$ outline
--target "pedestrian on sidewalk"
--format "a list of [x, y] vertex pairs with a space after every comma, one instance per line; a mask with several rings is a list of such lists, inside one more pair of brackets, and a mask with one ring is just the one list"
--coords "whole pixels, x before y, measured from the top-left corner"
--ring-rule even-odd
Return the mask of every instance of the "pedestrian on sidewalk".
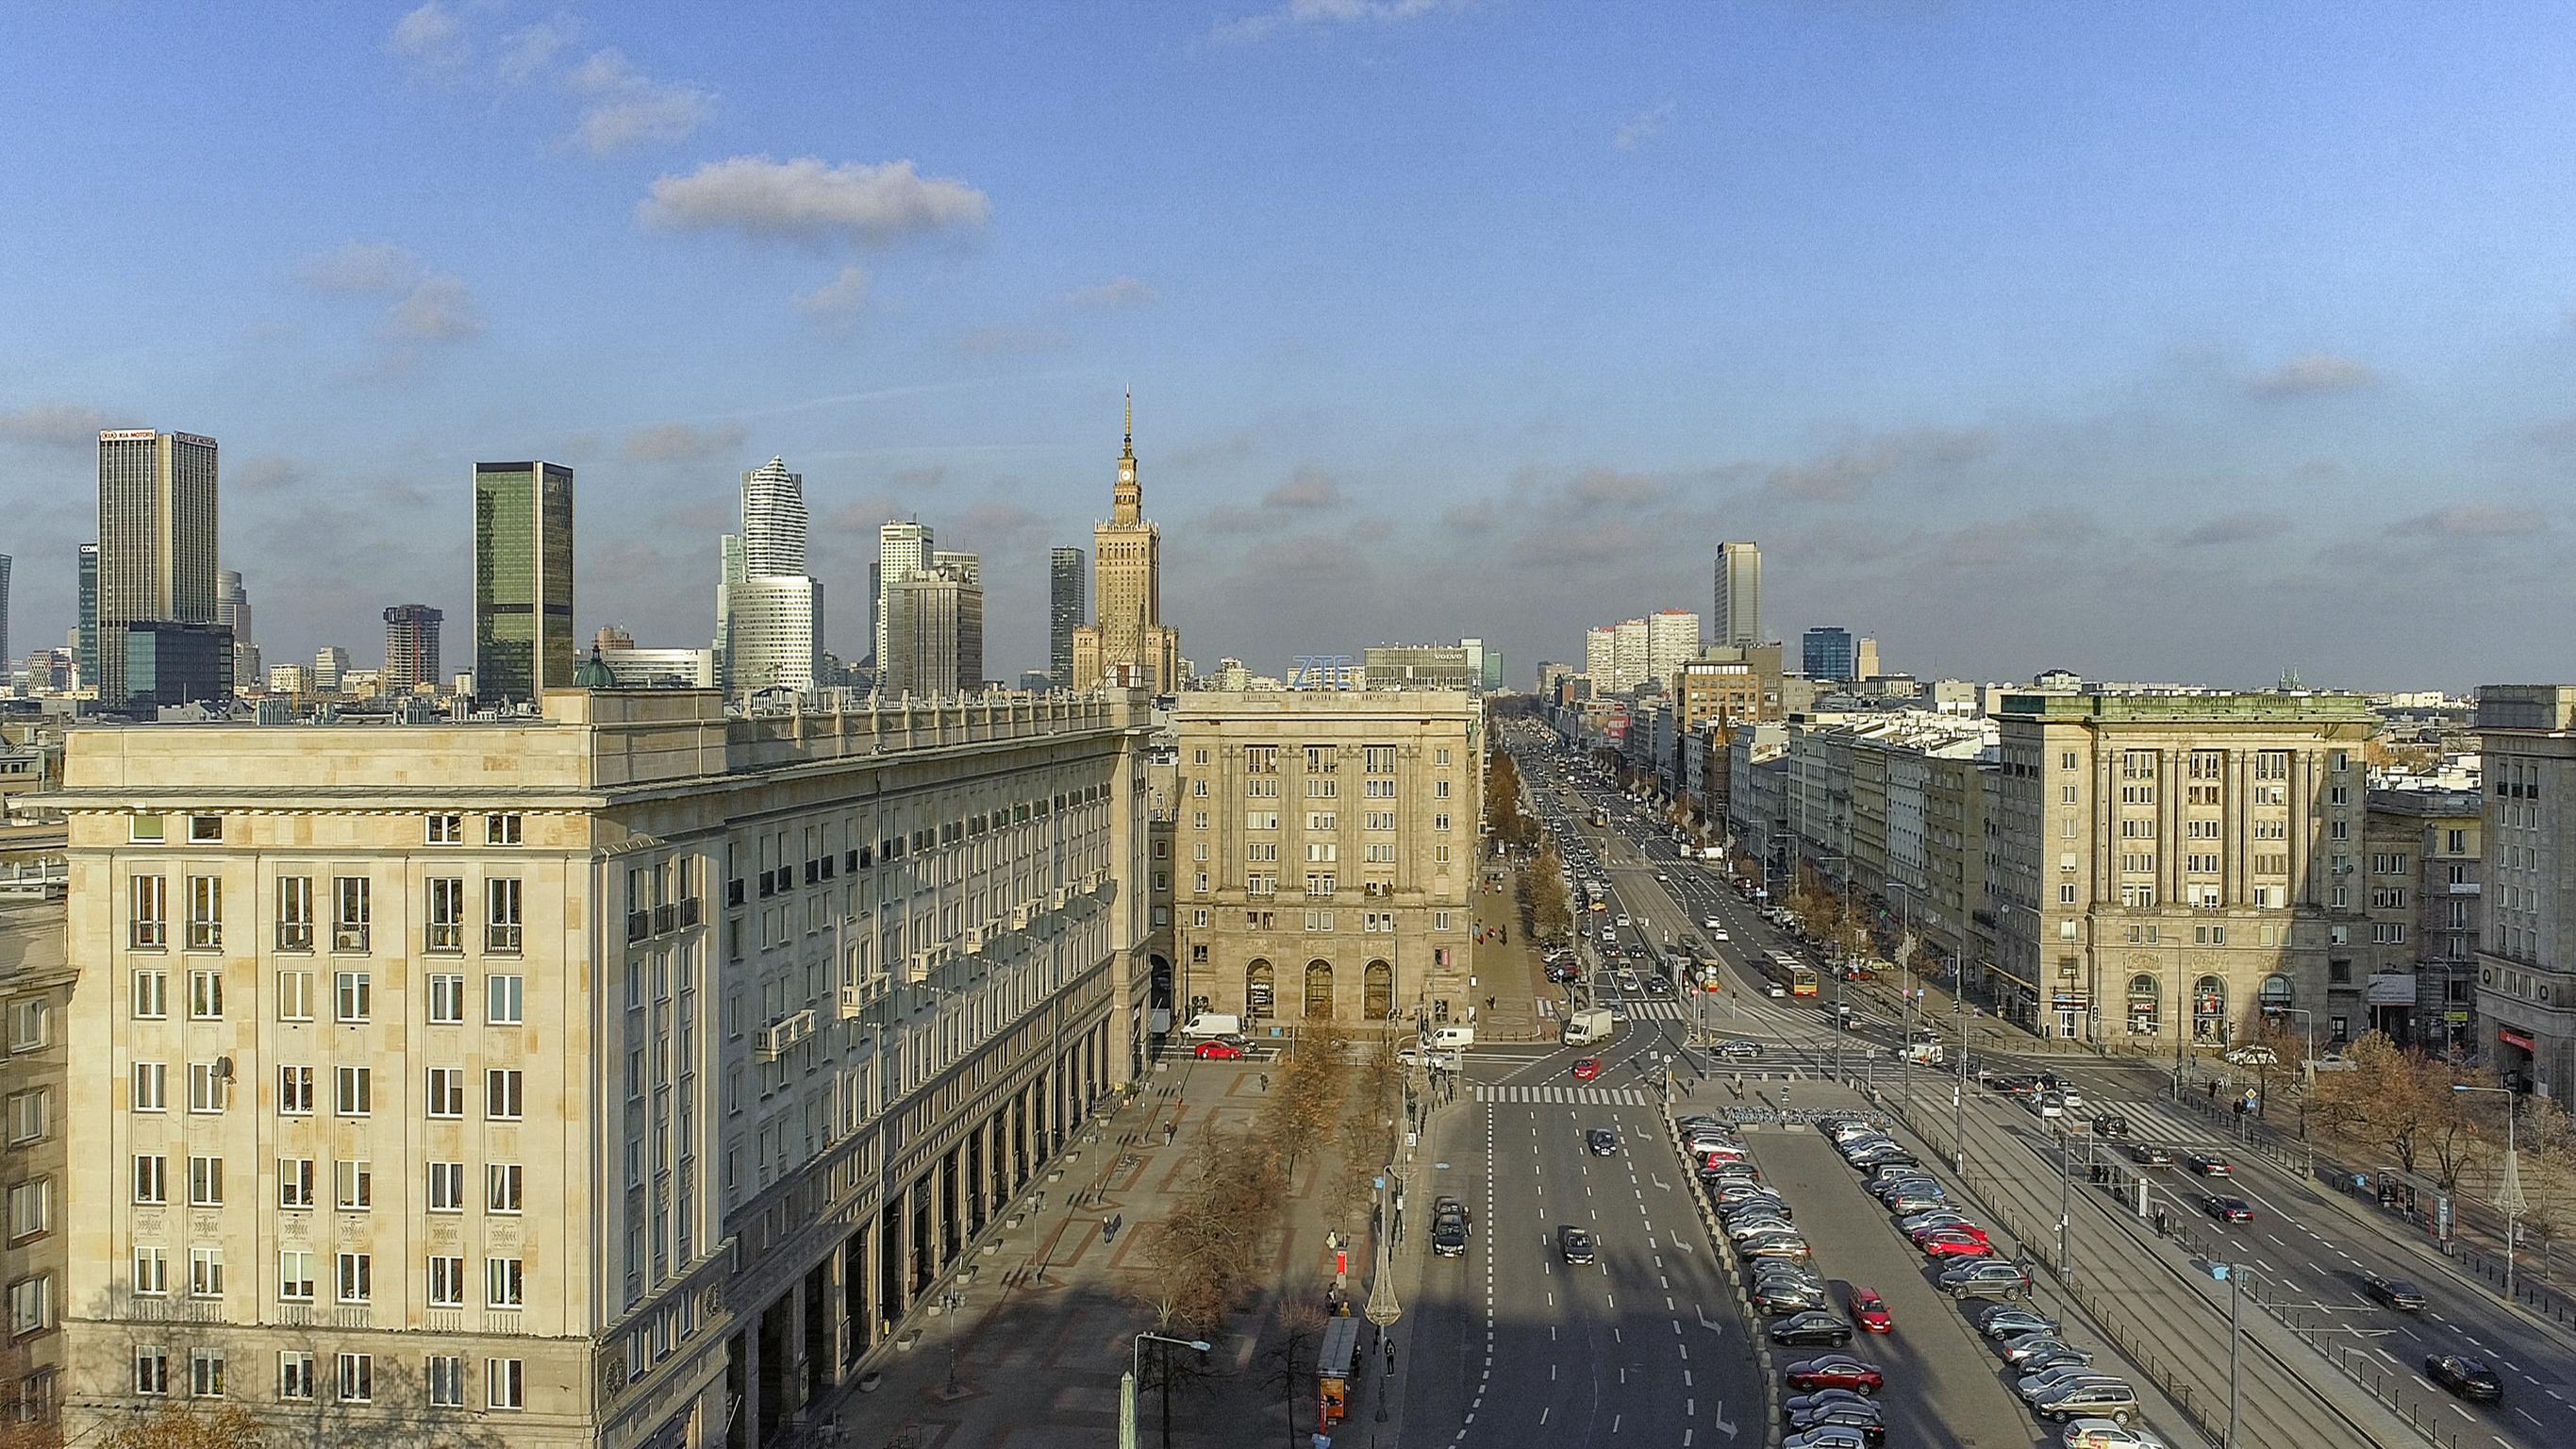
[[1172, 1144], [1176, 1135], [1176, 1124], [1166, 1123], [1163, 1128], [1164, 1141], [1167, 1146]]

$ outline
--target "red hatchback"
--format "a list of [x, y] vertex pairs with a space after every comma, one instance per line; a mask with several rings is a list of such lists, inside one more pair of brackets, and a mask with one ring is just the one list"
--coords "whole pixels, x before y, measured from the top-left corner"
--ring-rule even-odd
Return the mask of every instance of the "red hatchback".
[[1936, 1229], [1921, 1235], [1916, 1239], [1916, 1245], [1929, 1258], [1957, 1257], [1978, 1258], [1990, 1256], [1993, 1250], [1982, 1235], [1972, 1235], [1955, 1229]]
[[1243, 1046], [1220, 1040], [1212, 1040], [1198, 1043], [1193, 1054], [1199, 1059], [1227, 1060], [1240, 1060], [1246, 1056]]
[[1852, 1287], [1848, 1300], [1851, 1319], [1866, 1332], [1883, 1334], [1892, 1333], [1893, 1327], [1892, 1315], [1876, 1290], [1866, 1287]]
[[1597, 1078], [1602, 1069], [1602, 1062], [1596, 1057], [1586, 1057], [1577, 1060], [1572, 1067], [1572, 1075], [1576, 1080], [1589, 1081]]

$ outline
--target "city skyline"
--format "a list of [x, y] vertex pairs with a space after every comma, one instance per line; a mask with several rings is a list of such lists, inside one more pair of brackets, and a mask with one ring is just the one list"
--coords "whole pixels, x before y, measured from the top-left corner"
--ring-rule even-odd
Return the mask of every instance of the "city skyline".
[[[0, 294], [28, 341], [0, 376], [18, 653], [72, 626], [89, 448], [99, 428], [187, 424], [227, 440], [226, 563], [257, 591], [273, 658], [363, 638], [389, 598], [471, 613], [459, 477], [476, 457], [558, 457], [620, 501], [582, 532], [583, 632], [613, 619], [666, 646], [703, 638], [703, 537], [722, 530], [738, 472], [783, 453], [808, 470], [816, 578], [855, 602], [883, 520], [934, 516], [987, 559], [996, 678], [1047, 663], [1047, 549], [1096, 518], [1095, 466], [1122, 386], [1144, 392], [1170, 550], [1168, 611], [1203, 659], [1350, 651], [1387, 634], [1488, 637], [1511, 658], [1565, 657], [1628, 596], [1699, 601], [1720, 539], [1763, 540], [1771, 637], [1839, 618], [1921, 673], [2004, 679], [2059, 664], [2096, 676], [2446, 687], [2571, 670], [2482, 623], [2576, 606], [2546, 544], [2567, 526], [2571, 290], [2540, 238], [2562, 232], [2567, 35], [2509, 7], [2460, 22], [2381, 7], [2198, 19], [1643, 10], [1609, 21], [1460, 3], [1306, 20], [1250, 1], [1121, 25], [1031, 16], [1004, 41], [957, 17], [800, 15], [797, 54], [676, 8], [575, 16], [435, 3], [284, 27], [182, 15], [28, 16], [19, 37], [35, 84], [6, 104], [45, 152], [2, 235], [27, 263]], [[237, 144], [283, 122], [244, 74], [272, 62], [321, 76], [294, 124], [424, 186], [390, 190]], [[137, 187], [96, 195], [82, 177], [202, 174], [208, 145], [247, 158], [225, 193], [190, 193], [202, 242], [172, 267]], [[1073, 114], [1039, 119], [1016, 100], [963, 127], [935, 99], [969, 74], [1001, 96], [1079, 93]], [[105, 49], [126, 57], [142, 106], [79, 85]], [[1574, 214], [1594, 222], [1576, 248], [1531, 244]], [[290, 189], [311, 220], [288, 234], [268, 223]], [[2290, 91], [2242, 85], [2247, 66], [2303, 77]], [[192, 317], [194, 347], [158, 346], [175, 310]], [[2141, 599], [2203, 604], [2185, 629]], [[1260, 154], [1249, 173], [1217, 159], [1248, 136]], [[543, 237], [495, 225], [540, 205]], [[854, 55], [862, 104], [833, 103]], [[1282, 226], [1329, 209], [1360, 226]]]

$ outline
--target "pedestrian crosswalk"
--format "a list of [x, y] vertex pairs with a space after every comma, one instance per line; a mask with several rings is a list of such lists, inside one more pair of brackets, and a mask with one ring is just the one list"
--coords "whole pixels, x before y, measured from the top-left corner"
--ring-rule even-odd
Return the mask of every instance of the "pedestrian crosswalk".
[[1478, 1083], [1475, 1088], [1475, 1098], [1480, 1101], [1498, 1103], [1643, 1106], [1655, 1101], [1654, 1093], [1641, 1088], [1583, 1086], [1490, 1084]]
[[1619, 1003], [1630, 1020], [1663, 1021], [1689, 1021], [1694, 1019], [1692, 1012], [1679, 1001], [1630, 998]]

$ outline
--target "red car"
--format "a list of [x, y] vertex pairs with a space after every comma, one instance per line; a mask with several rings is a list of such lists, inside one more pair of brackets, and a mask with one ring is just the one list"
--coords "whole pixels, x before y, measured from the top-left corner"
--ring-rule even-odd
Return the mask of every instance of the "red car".
[[1246, 1056], [1243, 1046], [1220, 1040], [1212, 1040], [1198, 1043], [1193, 1054], [1200, 1059], [1225, 1060], [1240, 1060]]
[[1848, 1389], [1865, 1396], [1874, 1394], [1884, 1387], [1883, 1375], [1877, 1367], [1847, 1355], [1827, 1355], [1818, 1358], [1791, 1363], [1785, 1371], [1785, 1383], [1791, 1391], [1806, 1392], [1829, 1388]]
[[1864, 1331], [1881, 1334], [1892, 1333], [1893, 1327], [1892, 1315], [1876, 1290], [1866, 1287], [1855, 1287], [1850, 1290], [1848, 1302], [1851, 1319]]
[[1983, 1228], [1974, 1224], [1962, 1222], [1922, 1228], [1908, 1236], [1920, 1248], [1926, 1238], [1937, 1233], [1945, 1233], [1963, 1235], [1982, 1245], [1991, 1246], [1988, 1235]]
[[1992, 1249], [1982, 1236], [1972, 1236], [1954, 1229], [1939, 1229], [1926, 1232], [1916, 1239], [1916, 1245], [1929, 1258], [1957, 1257], [1968, 1258], [1983, 1258], [1991, 1255]]
[[1602, 1064], [1597, 1057], [1586, 1057], [1577, 1060], [1571, 1068], [1574, 1079], [1581, 1081], [1589, 1081], [1597, 1078], [1602, 1069]]

